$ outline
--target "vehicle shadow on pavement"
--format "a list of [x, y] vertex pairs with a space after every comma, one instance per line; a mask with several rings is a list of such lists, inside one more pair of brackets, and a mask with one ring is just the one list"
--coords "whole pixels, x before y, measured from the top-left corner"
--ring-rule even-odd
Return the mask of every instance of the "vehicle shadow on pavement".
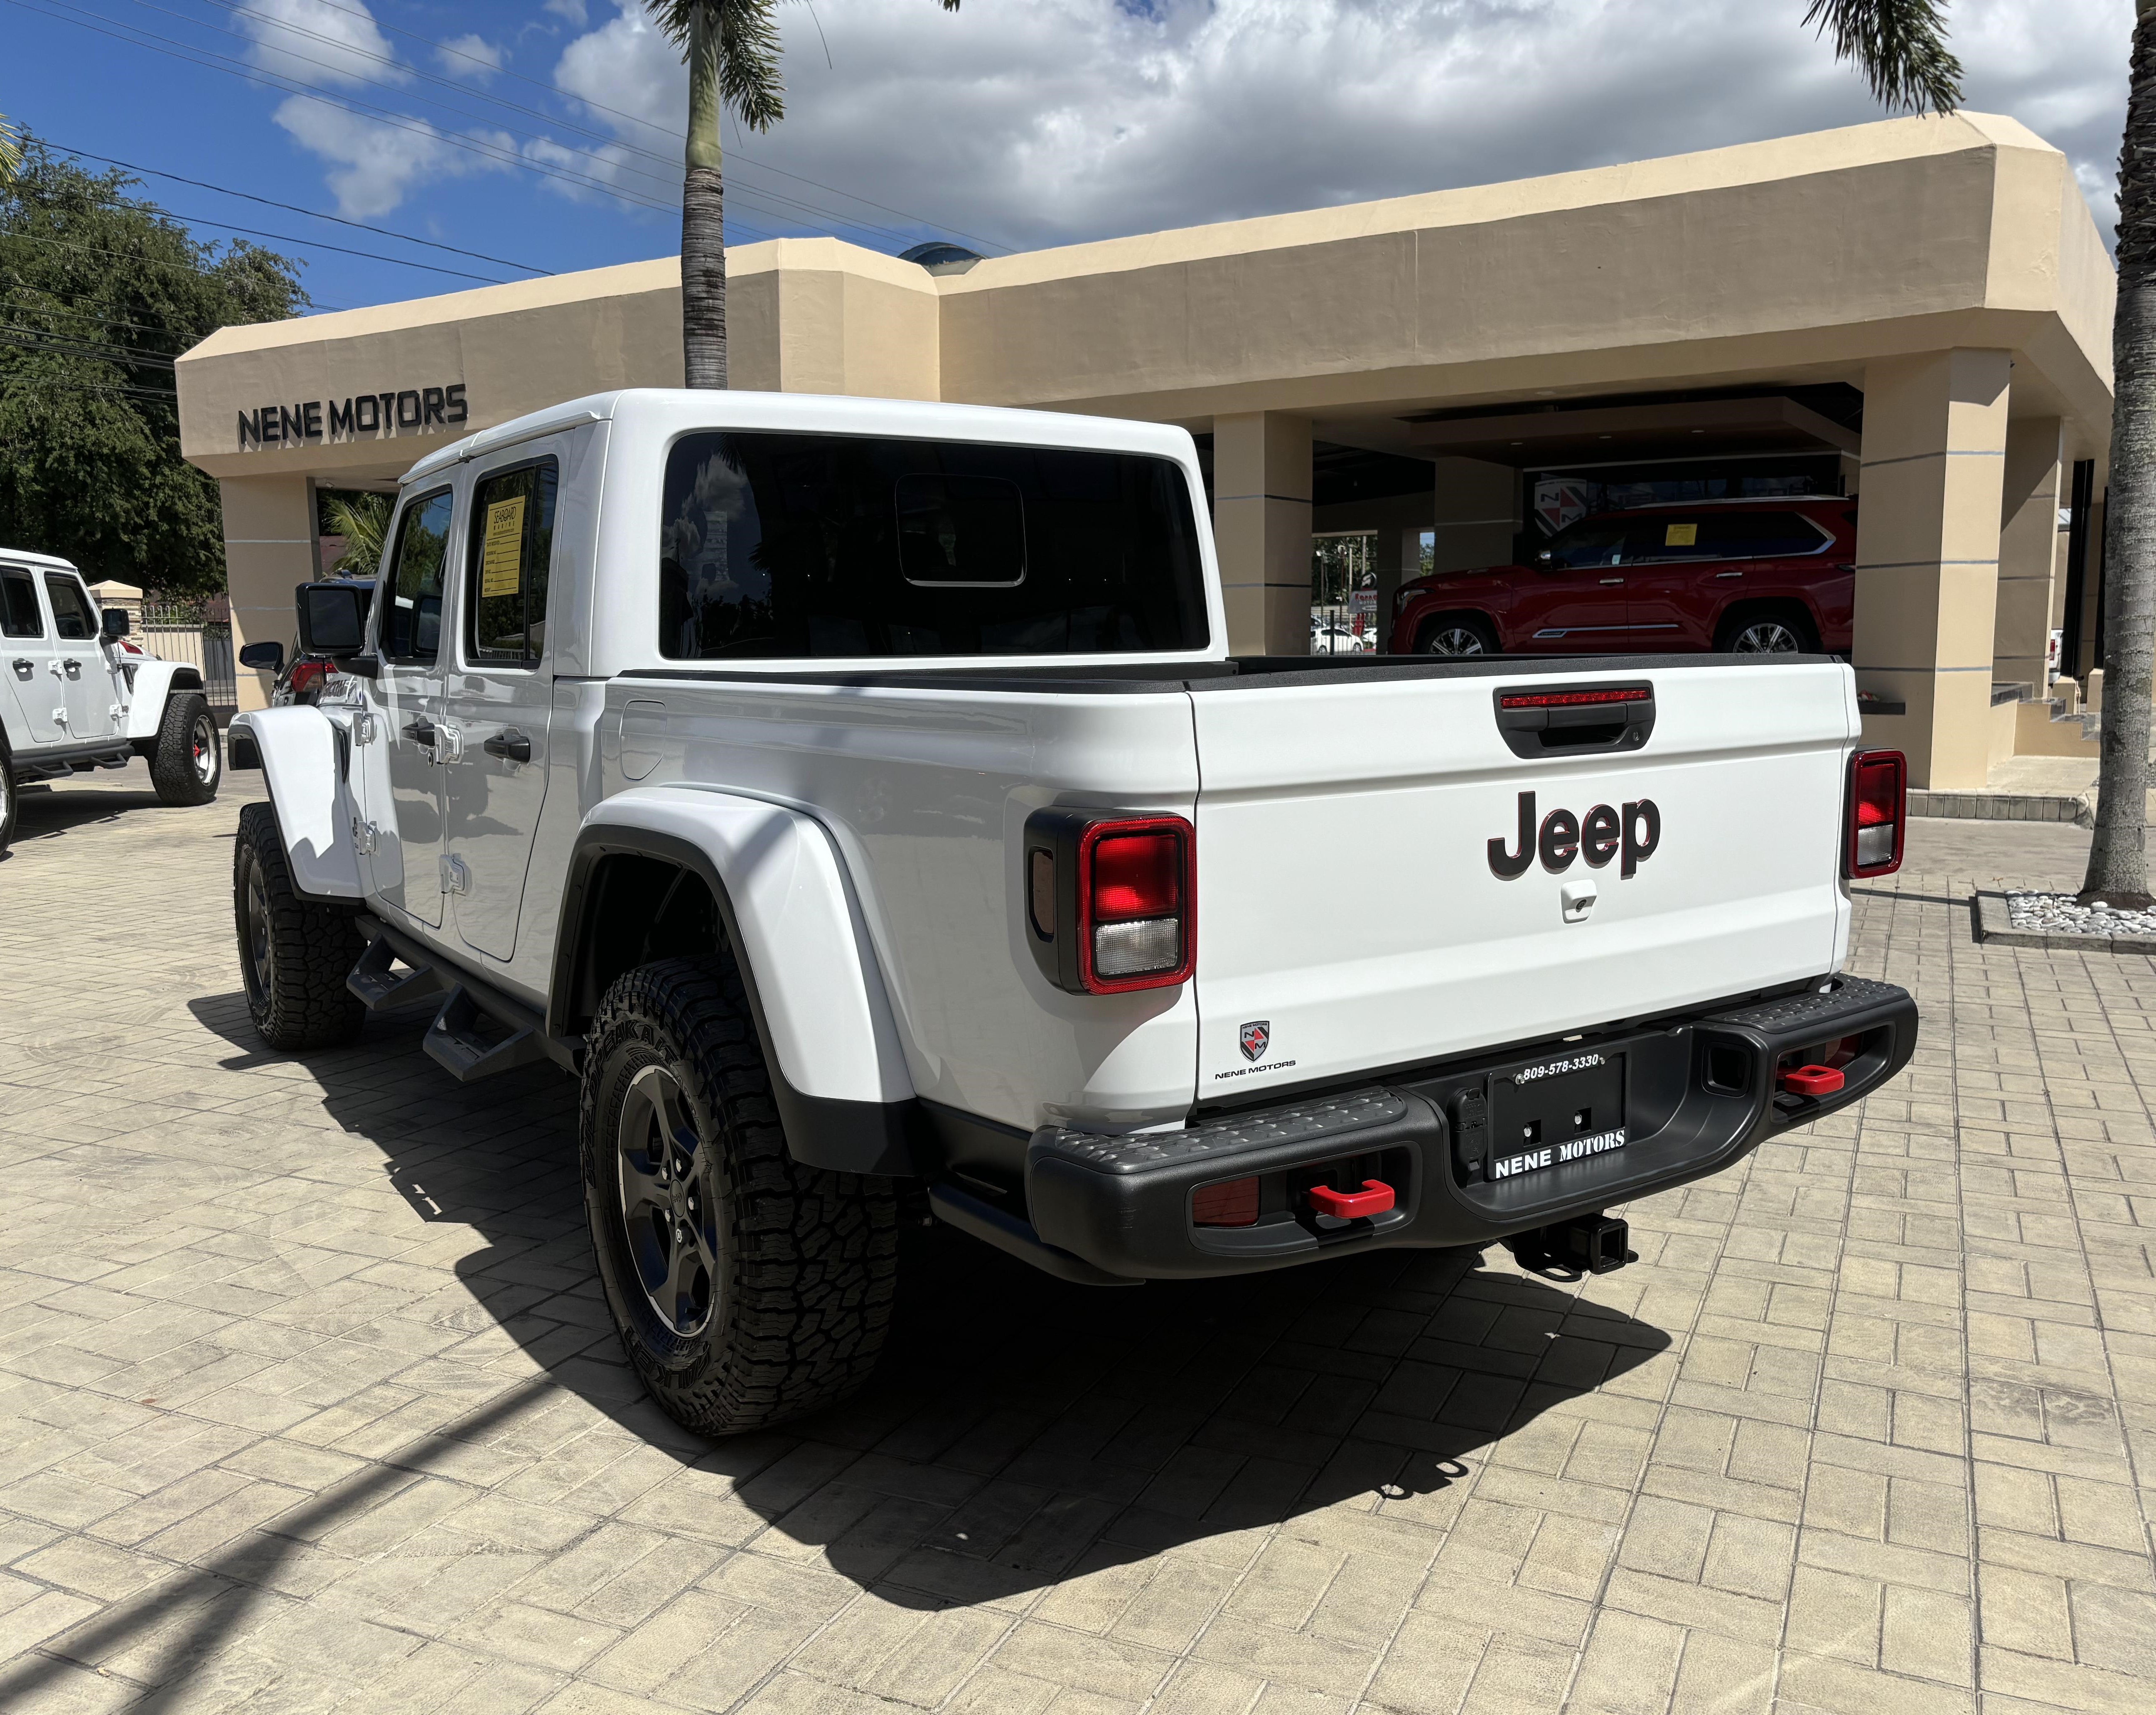
[[[1057, 1281], [946, 1227], [908, 1226], [896, 1325], [874, 1384], [854, 1402], [784, 1429], [716, 1443], [685, 1433], [649, 1404], [617, 1346], [591, 1265], [576, 1157], [576, 1086], [547, 1067], [459, 1086], [418, 1051], [426, 1009], [370, 1020], [358, 1047], [296, 1057], [264, 1050], [236, 992], [189, 1002], [196, 1018], [249, 1055], [303, 1063], [311, 1080], [290, 1087], [380, 1150], [390, 1182], [422, 1219], [468, 1226], [480, 1240], [454, 1268], [476, 1307], [531, 1361], [534, 1381], [568, 1392], [696, 1474], [694, 1498], [723, 1476], [729, 1523], [702, 1519], [685, 1491], [678, 1528], [710, 1540], [745, 1541], [765, 1522], [885, 1601], [931, 1607], [1005, 1598], [1088, 1572], [1176, 1550], [1204, 1558], [1215, 1541], [1345, 1504], [1382, 1531], [1387, 1512], [1424, 1525], [1450, 1520], [1460, 1504], [1455, 1485], [1499, 1439], [1532, 1439], [1536, 1467], [1557, 1474], [1573, 1437], [1565, 1405], [1646, 1365], [1672, 1345], [1667, 1332], [1556, 1282], [1488, 1265], [1476, 1250], [1382, 1252], [1238, 1279], [1095, 1289]], [[475, 1333], [486, 1324], [460, 1311], [454, 1325]], [[449, 1424], [439, 1435], [493, 1434]], [[434, 1456], [392, 1455], [408, 1469]]]
[[82, 828], [108, 822], [133, 812], [169, 810], [151, 791], [110, 788], [64, 791], [23, 789], [18, 799], [18, 824], [12, 845], [61, 837]]

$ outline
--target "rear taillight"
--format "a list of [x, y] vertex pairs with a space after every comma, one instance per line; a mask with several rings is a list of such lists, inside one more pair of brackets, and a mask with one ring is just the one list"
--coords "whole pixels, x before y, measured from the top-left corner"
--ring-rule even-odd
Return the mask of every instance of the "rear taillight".
[[1178, 984], [1190, 978], [1194, 959], [1194, 830], [1179, 816], [1120, 818], [1087, 811], [1038, 812], [1027, 824], [1024, 891], [1029, 940], [1045, 975], [1070, 993], [1108, 994]]
[[1260, 1180], [1256, 1177], [1245, 1178], [1202, 1186], [1194, 1190], [1192, 1199], [1192, 1223], [1199, 1226], [1239, 1227], [1255, 1225], [1260, 1211]]
[[295, 696], [324, 683], [331, 670], [326, 664], [303, 660], [293, 665], [290, 677], [290, 690]]
[[1894, 873], [1902, 865], [1906, 819], [1906, 758], [1899, 751], [1858, 752], [1852, 758], [1849, 790], [1845, 866], [1847, 875], [1856, 879]]

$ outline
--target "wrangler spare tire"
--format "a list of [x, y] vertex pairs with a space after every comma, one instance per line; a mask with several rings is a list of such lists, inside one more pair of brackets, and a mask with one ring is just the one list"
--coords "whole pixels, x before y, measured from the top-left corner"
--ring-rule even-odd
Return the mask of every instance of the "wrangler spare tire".
[[897, 1209], [889, 1179], [806, 1168], [791, 1157], [739, 969], [730, 954], [671, 959], [631, 969], [607, 990], [588, 1034], [581, 1090], [581, 1163], [592, 1240], [606, 1301], [629, 1361], [659, 1405], [684, 1426], [715, 1436], [762, 1428], [834, 1404], [866, 1382], [890, 1326], [896, 1282]]

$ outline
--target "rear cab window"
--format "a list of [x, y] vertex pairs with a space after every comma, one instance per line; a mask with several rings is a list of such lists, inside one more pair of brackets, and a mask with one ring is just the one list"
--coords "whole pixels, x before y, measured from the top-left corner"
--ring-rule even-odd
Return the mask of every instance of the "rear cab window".
[[529, 666], [536, 664], [543, 652], [558, 476], [557, 461], [551, 457], [485, 475], [475, 485], [467, 547], [465, 650], [473, 665]]
[[660, 648], [668, 660], [1138, 653], [1192, 650], [1209, 641], [1199, 541], [1183, 467], [1165, 458], [1096, 450], [787, 433], [712, 431], [685, 435], [670, 451], [662, 497]]
[[28, 571], [0, 567], [0, 635], [13, 638], [44, 638], [44, 626], [32, 576]]

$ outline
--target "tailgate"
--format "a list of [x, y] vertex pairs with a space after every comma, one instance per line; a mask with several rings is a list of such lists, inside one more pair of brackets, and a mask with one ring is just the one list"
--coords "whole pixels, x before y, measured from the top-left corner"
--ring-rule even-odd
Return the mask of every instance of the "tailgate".
[[[1192, 690], [1202, 783], [1196, 810], [1199, 1101], [1529, 1040], [1725, 997], [1835, 970], [1846, 943], [1848, 904], [1839, 881], [1847, 757], [1858, 727], [1851, 674], [1830, 662], [1657, 666], [1521, 661], [1448, 673], [1250, 679]], [[1497, 693], [1645, 686], [1652, 692], [1653, 726], [1644, 743], [1615, 750], [1543, 752], [1540, 737], [1516, 737], [1533, 753], [1518, 757], [1498, 727]], [[1569, 812], [1583, 849], [1566, 862], [1567, 825], [1552, 829], [1552, 867], [1536, 849], [1518, 858], [1523, 794], [1532, 793], [1537, 834], [1552, 811]]]

